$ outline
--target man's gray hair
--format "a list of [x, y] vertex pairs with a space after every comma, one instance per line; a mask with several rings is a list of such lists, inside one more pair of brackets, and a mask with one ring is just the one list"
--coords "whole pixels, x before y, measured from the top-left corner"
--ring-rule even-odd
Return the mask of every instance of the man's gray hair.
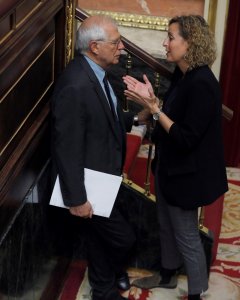
[[108, 38], [107, 34], [106, 29], [108, 25], [111, 25], [117, 28], [117, 23], [111, 18], [107, 16], [101, 15], [102, 16], [97, 16], [91, 24], [91, 26], [85, 26], [84, 22], [80, 25], [77, 31], [76, 36], [76, 51], [82, 54], [86, 53], [89, 49], [89, 45], [91, 41], [103, 40], [107, 40]]

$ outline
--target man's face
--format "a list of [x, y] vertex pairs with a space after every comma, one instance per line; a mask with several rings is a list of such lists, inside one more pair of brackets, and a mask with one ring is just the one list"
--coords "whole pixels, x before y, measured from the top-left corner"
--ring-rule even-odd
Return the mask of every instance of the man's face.
[[124, 48], [124, 46], [121, 40], [120, 35], [118, 31], [115, 27], [109, 25], [106, 31], [108, 36], [108, 39], [100, 41], [95, 41], [97, 50], [96, 61], [101, 67], [105, 69], [114, 64], [118, 64], [121, 52]]

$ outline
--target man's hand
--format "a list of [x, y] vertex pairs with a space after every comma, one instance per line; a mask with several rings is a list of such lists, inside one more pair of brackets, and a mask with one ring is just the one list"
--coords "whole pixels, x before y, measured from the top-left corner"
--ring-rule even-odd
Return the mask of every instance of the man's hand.
[[72, 215], [78, 216], [84, 218], [92, 218], [93, 212], [92, 206], [89, 201], [88, 201], [83, 204], [78, 206], [72, 207], [71, 206], [69, 210]]

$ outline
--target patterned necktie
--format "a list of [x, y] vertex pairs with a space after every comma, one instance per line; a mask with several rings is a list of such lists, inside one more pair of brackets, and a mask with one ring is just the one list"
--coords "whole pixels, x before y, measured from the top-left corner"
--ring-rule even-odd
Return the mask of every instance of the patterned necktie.
[[108, 100], [113, 116], [114, 120], [117, 121], [118, 119], [115, 108], [113, 101], [113, 100], [110, 93], [109, 84], [107, 78], [107, 74], [105, 74], [103, 81], [105, 90]]

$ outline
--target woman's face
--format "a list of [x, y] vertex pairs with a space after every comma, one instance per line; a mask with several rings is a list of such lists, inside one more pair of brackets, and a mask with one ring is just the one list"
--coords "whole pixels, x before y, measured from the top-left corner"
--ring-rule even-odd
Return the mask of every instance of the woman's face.
[[163, 45], [165, 47], [166, 51], [167, 61], [176, 63], [184, 72], [188, 65], [184, 59], [184, 56], [187, 52], [188, 47], [188, 43], [179, 33], [179, 24], [177, 23], [172, 23], [169, 27], [168, 34], [167, 38], [164, 40]]

